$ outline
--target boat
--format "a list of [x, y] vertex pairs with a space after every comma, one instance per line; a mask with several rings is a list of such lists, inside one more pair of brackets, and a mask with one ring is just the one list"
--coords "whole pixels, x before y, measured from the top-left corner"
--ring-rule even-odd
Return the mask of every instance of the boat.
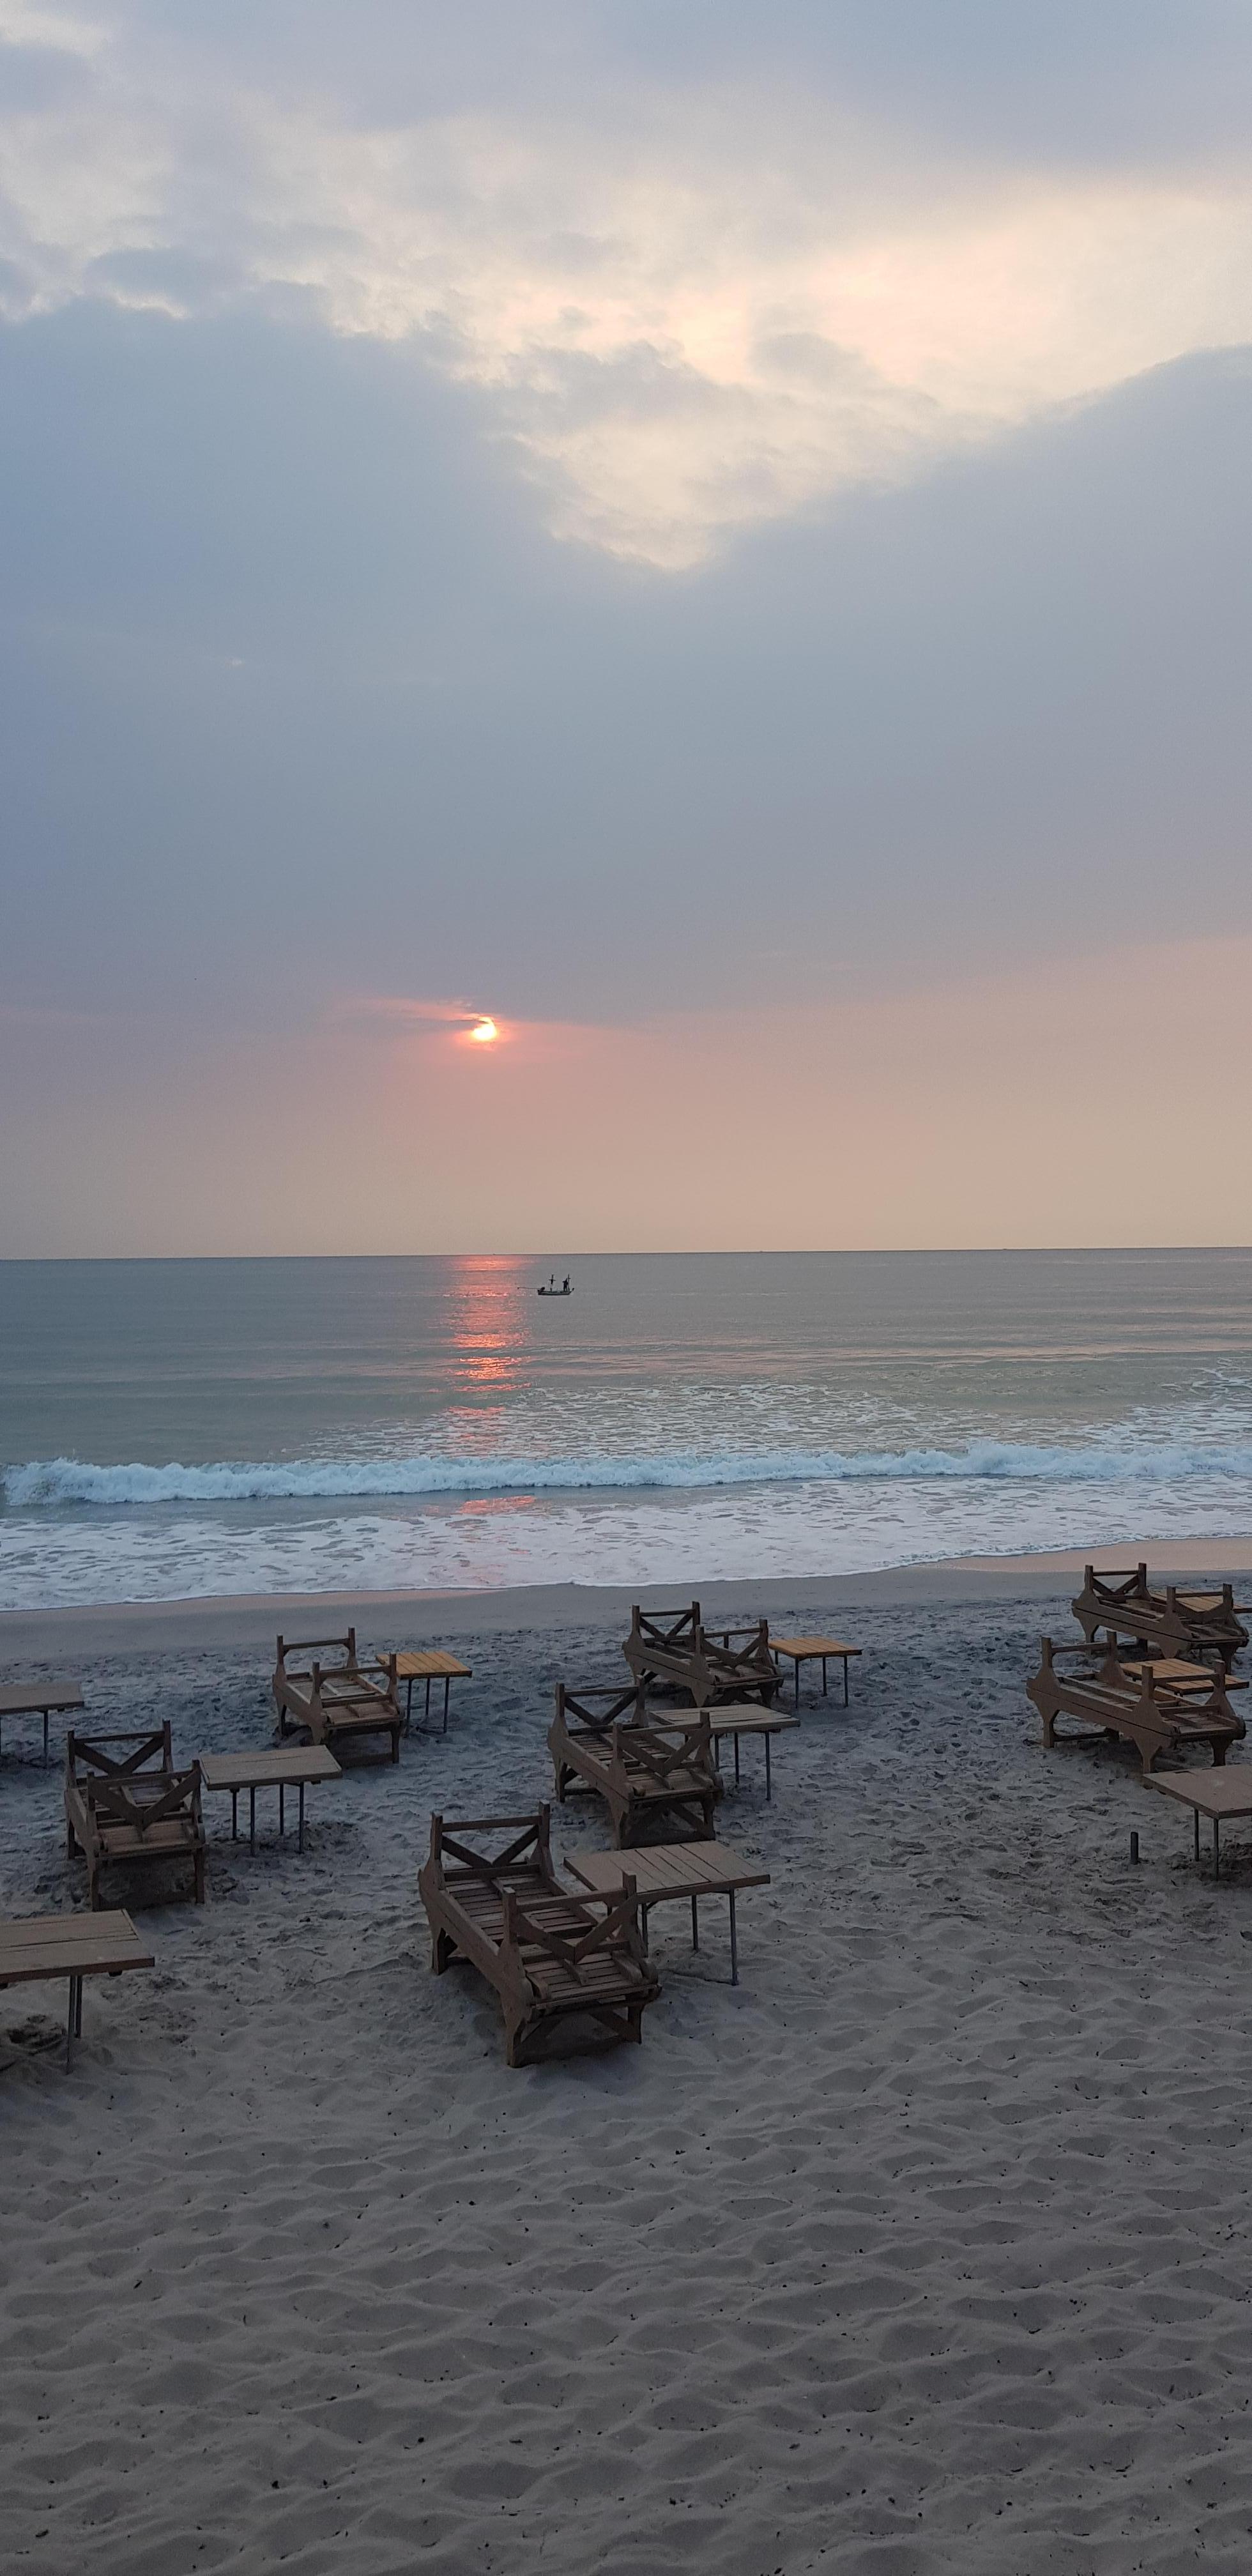
[[568, 1275], [560, 1286], [556, 1285], [554, 1273], [548, 1284], [539, 1285], [536, 1292], [539, 1297], [569, 1298], [573, 1292]]

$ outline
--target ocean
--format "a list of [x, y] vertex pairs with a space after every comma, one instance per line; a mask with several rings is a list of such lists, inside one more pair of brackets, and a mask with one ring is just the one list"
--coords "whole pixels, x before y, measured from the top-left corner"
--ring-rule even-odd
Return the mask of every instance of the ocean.
[[25, 1607], [323, 1588], [477, 1588], [565, 1580], [682, 1588], [703, 1580], [850, 1573], [924, 1559], [1147, 1539], [1230, 1537], [1252, 1530], [1252, 1250], [561, 1257], [575, 1289], [568, 1301], [535, 1296], [553, 1263], [515, 1257], [0, 1262], [0, 1607]]

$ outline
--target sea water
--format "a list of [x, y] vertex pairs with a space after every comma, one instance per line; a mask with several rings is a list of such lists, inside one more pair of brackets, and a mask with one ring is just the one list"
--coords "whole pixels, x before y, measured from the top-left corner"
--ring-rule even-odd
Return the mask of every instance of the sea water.
[[702, 1580], [849, 1573], [921, 1559], [1158, 1538], [1234, 1536], [1252, 1530], [1252, 1250], [559, 1257], [575, 1288], [569, 1300], [536, 1296], [553, 1263], [510, 1257], [0, 1263], [0, 1607], [324, 1588], [482, 1587], [558, 1580], [679, 1587]]

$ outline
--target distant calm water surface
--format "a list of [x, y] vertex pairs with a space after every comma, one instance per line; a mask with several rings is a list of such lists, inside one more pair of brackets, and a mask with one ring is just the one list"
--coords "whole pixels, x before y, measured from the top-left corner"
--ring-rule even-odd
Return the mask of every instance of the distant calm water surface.
[[0, 1607], [339, 1587], [482, 1586], [560, 1580], [678, 1586], [703, 1579], [854, 1572], [913, 1559], [1157, 1537], [1238, 1535], [1252, 1529], [1252, 1251], [592, 1257], [571, 1264], [575, 1294], [565, 1302], [535, 1296], [551, 1265], [507, 1257], [0, 1264]]

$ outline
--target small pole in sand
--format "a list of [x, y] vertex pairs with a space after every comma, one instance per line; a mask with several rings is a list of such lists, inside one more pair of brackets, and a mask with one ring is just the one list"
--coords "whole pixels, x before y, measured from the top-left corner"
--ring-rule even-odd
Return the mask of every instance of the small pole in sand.
[[1139, 1849], [1139, 1836], [1137, 1831], [1130, 1831], [1130, 1860], [1132, 1864], [1138, 1864], [1140, 1856]]

